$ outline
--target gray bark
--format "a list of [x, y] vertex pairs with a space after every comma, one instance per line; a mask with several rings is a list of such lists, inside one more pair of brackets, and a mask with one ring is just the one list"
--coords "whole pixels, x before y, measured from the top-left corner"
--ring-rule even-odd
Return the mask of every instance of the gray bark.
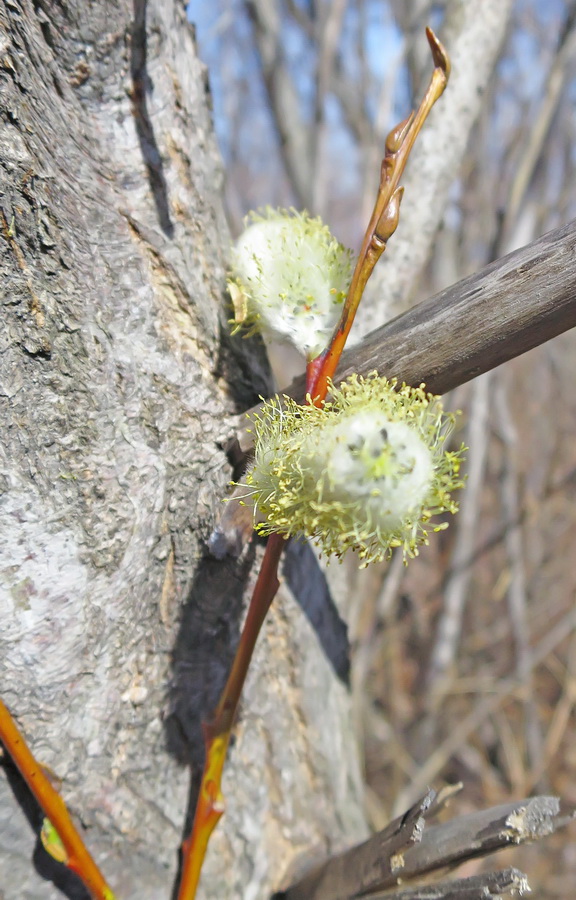
[[[259, 549], [249, 548], [240, 559], [210, 560], [205, 547], [232, 472], [222, 448], [234, 430], [234, 416], [266, 389], [266, 371], [257, 345], [223, 338], [222, 287], [227, 237], [220, 201], [221, 171], [212, 133], [205, 77], [181, 3], [169, 0], [95, 3], [6, 0], [0, 3], [0, 231], [0, 259], [4, 286], [0, 365], [1, 438], [0, 690], [39, 759], [61, 777], [63, 797], [84, 828], [87, 842], [121, 900], [170, 897], [189, 798], [189, 762], [196, 772], [202, 753], [198, 720], [215, 702], [229, 663]], [[322, 856], [365, 836], [357, 752], [347, 732], [348, 694], [327, 661], [305, 616], [283, 588], [259, 646], [224, 784], [229, 807], [209, 851], [200, 895], [207, 900], [262, 897], [283, 885], [282, 876], [300, 850], [318, 848]], [[67, 872], [49, 861], [37, 844], [38, 814], [8, 763], [0, 774], [0, 885], [6, 900], [84, 896]]]

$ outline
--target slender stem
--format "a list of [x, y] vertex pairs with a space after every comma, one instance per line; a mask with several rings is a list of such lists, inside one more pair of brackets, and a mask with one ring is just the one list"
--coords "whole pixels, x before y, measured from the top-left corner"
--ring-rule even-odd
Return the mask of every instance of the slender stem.
[[[205, 746], [205, 760], [191, 833], [182, 845], [183, 863], [178, 895], [178, 900], [194, 900], [196, 893], [206, 852], [211, 835], [225, 809], [224, 798], [221, 788], [221, 780], [232, 730], [244, 684], [257, 639], [266, 616], [279, 586], [277, 568], [285, 542], [283, 535], [272, 534], [268, 540], [264, 556], [230, 673], [211, 721], [203, 723]], [[307, 388], [310, 382], [311, 371], [308, 365], [307, 374]]]
[[205, 742], [205, 761], [192, 830], [189, 837], [183, 844], [183, 865], [178, 900], [194, 900], [206, 849], [211, 834], [224, 811], [224, 799], [221, 789], [221, 778], [231, 734], [241, 694], [258, 635], [279, 585], [277, 574], [278, 563], [285, 543], [284, 537], [274, 533], [269, 539], [232, 667], [212, 720], [203, 726]]
[[97, 900], [115, 900], [114, 895], [85, 845], [70, 816], [62, 799], [29, 749], [22, 734], [4, 703], [0, 699], [0, 739], [26, 782], [31, 792], [58, 834], [67, 855], [66, 865], [80, 877], [93, 898]]
[[308, 381], [307, 390], [316, 406], [320, 406], [327, 392], [328, 381], [334, 373], [343, 350], [367, 282], [389, 239], [397, 228], [403, 189], [398, 184], [417, 136], [434, 104], [444, 91], [450, 74], [450, 62], [447, 52], [432, 30], [427, 28], [426, 33], [435, 66], [427, 91], [416, 113], [413, 113], [390, 132], [386, 140], [385, 153], [381, 168], [380, 184], [373, 212], [365, 234], [341, 317], [327, 348], [314, 360], [309, 363], [307, 370]]
[[[284, 537], [274, 533], [269, 540], [230, 674], [211, 722], [204, 723], [205, 761], [191, 834], [182, 844], [183, 863], [178, 900], [194, 900], [206, 851], [211, 834], [224, 811], [224, 799], [221, 789], [221, 779], [232, 729], [245, 679], [259, 632], [278, 588], [277, 567], [284, 544]], [[450, 65], [446, 52], [432, 31], [427, 28], [426, 33], [432, 52], [435, 68], [426, 94], [416, 114], [412, 114], [389, 134], [386, 143], [386, 154], [382, 163], [380, 185], [374, 209], [363, 243], [340, 321], [325, 351], [306, 365], [306, 392], [317, 406], [322, 406], [328, 390], [329, 379], [336, 369], [366, 284], [376, 263], [397, 226], [403, 189], [397, 186], [415, 140], [431, 108], [443, 91], [449, 75]]]

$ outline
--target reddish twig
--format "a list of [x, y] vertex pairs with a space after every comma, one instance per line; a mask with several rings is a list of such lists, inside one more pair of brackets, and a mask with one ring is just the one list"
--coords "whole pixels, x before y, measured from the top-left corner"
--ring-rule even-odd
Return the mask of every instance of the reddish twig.
[[191, 835], [182, 845], [183, 865], [178, 900], [194, 900], [206, 849], [211, 834], [224, 811], [224, 799], [221, 789], [221, 778], [231, 734], [242, 690], [253, 652], [261, 627], [279, 586], [277, 567], [284, 544], [284, 537], [274, 533], [269, 539], [232, 667], [212, 720], [203, 725], [205, 744], [205, 761]]
[[[224, 799], [221, 789], [221, 779], [231, 733], [246, 675], [259, 632], [279, 585], [277, 569], [284, 542], [282, 535], [273, 534], [269, 539], [232, 668], [211, 722], [204, 724], [205, 761], [191, 834], [182, 844], [183, 864], [178, 900], [194, 900], [206, 851], [211, 834], [224, 811]], [[432, 52], [435, 68], [426, 94], [418, 110], [390, 132], [386, 141], [386, 153], [382, 164], [380, 185], [373, 213], [367, 229], [340, 320], [326, 349], [308, 364], [306, 372], [306, 392], [317, 407], [322, 405], [328, 392], [329, 380], [335, 370], [343, 350], [366, 284], [377, 261], [386, 247], [386, 243], [397, 227], [402, 190], [398, 183], [415, 140], [431, 108], [445, 88], [450, 69], [447, 53], [432, 31], [427, 28], [426, 33]]]
[[105, 880], [77, 830], [61, 797], [52, 785], [44, 770], [36, 760], [28, 747], [22, 734], [4, 703], [0, 699], [0, 740], [22, 775], [34, 797], [55, 830], [65, 852], [65, 864], [80, 877], [93, 898], [97, 900], [115, 900], [115, 896]]
[[333, 376], [345, 344], [366, 285], [378, 260], [386, 248], [387, 242], [397, 228], [403, 189], [398, 184], [415, 141], [432, 107], [445, 89], [450, 73], [450, 62], [447, 52], [432, 30], [427, 28], [426, 33], [435, 66], [427, 91], [416, 113], [412, 113], [389, 133], [385, 145], [385, 155], [382, 162], [379, 188], [373, 212], [365, 234], [341, 317], [328, 346], [319, 356], [307, 365], [307, 390], [316, 405], [320, 405], [327, 392], [327, 381]]

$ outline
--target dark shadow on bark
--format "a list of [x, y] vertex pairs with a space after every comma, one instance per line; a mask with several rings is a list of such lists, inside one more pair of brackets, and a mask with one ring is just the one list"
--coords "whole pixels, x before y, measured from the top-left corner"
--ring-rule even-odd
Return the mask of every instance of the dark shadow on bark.
[[153, 89], [153, 85], [147, 73], [147, 45], [146, 18], [147, 0], [134, 0], [134, 18], [131, 37], [131, 59], [132, 101], [136, 127], [142, 154], [146, 167], [150, 186], [154, 199], [161, 228], [168, 238], [173, 237], [174, 229], [170, 216], [167, 186], [164, 175], [161, 155], [155, 137], [147, 105], [147, 93]]
[[200, 562], [187, 600], [183, 607], [179, 632], [174, 646], [172, 662], [172, 680], [169, 690], [170, 712], [166, 719], [166, 734], [168, 751], [181, 763], [198, 767], [203, 765], [204, 751], [201, 722], [209, 717], [216, 706], [228, 674], [239, 637], [239, 624], [249, 576], [254, 559], [255, 547], [251, 543], [239, 560], [228, 557], [221, 560], [206, 557]]
[[[257, 334], [247, 337], [241, 333], [230, 334], [230, 325], [226, 320], [226, 308], [220, 320], [219, 351], [215, 369], [215, 377], [221, 377], [226, 383], [228, 394], [234, 404], [236, 413], [240, 415], [251, 407], [259, 399], [271, 396], [273, 392], [273, 380], [262, 338]], [[231, 304], [228, 312], [231, 314]]]
[[[179, 632], [174, 646], [172, 664], [172, 680], [169, 690], [170, 711], [165, 721], [167, 749], [179, 762], [190, 767], [191, 773], [187, 812], [182, 833], [183, 839], [189, 834], [193, 819], [204, 759], [204, 744], [201, 727], [202, 721], [209, 719], [215, 708], [229, 672], [238, 641], [240, 630], [239, 626], [248, 579], [254, 562], [255, 546], [253, 541], [238, 560], [228, 556], [221, 560], [206, 557], [199, 563], [191, 590], [183, 607]], [[174, 889], [175, 898], [180, 877], [179, 870]]]
[[[169, 690], [169, 713], [165, 723], [167, 750], [181, 763], [200, 770], [204, 760], [204, 744], [200, 722], [210, 717], [218, 701], [230, 669], [240, 634], [239, 623], [247, 597], [247, 583], [253, 566], [257, 544], [263, 542], [254, 537], [250, 518], [241, 538], [222, 536], [222, 542], [215, 541], [220, 523], [216, 522], [203, 559], [198, 564], [190, 590], [182, 608], [180, 626], [172, 654], [172, 678]], [[228, 393], [238, 412], [250, 407], [260, 394], [267, 396], [271, 390], [272, 380], [264, 344], [257, 334], [245, 340], [239, 335], [232, 336], [224, 309], [219, 321], [219, 349], [213, 375], [226, 384]], [[146, 0], [134, 0], [136, 14], [142, 16]], [[222, 504], [222, 518], [232, 504]], [[221, 544], [221, 552], [214, 551]]]
[[32, 858], [32, 862], [36, 871], [41, 878], [51, 883], [69, 900], [90, 900], [90, 895], [79, 877], [62, 863], [58, 862], [50, 856], [44, 848], [40, 839], [40, 835], [44, 814], [18, 770], [6, 752], [0, 763], [6, 775], [7, 782], [17, 802], [25, 815], [37, 839]]

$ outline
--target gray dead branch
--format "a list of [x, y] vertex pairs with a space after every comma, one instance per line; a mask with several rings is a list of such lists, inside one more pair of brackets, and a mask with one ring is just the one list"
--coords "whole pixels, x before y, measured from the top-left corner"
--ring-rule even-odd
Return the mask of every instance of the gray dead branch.
[[414, 888], [370, 895], [370, 900], [496, 900], [504, 896], [521, 896], [529, 890], [525, 875], [517, 869], [508, 868], [501, 871], [465, 878], [439, 882], [435, 884]]
[[450, 881], [438, 881], [434, 884], [416, 884], [476, 858], [486, 856], [506, 847], [540, 839], [550, 834], [571, 820], [574, 811], [562, 811], [557, 797], [539, 796], [464, 815], [441, 824], [428, 825], [428, 821], [445, 805], [445, 801], [431, 790], [402, 816], [365, 842], [328, 860], [280, 895], [281, 900], [352, 900], [363, 897], [411, 900], [447, 900], [497, 897], [504, 894], [519, 895], [529, 890], [527, 878], [513, 868]]

